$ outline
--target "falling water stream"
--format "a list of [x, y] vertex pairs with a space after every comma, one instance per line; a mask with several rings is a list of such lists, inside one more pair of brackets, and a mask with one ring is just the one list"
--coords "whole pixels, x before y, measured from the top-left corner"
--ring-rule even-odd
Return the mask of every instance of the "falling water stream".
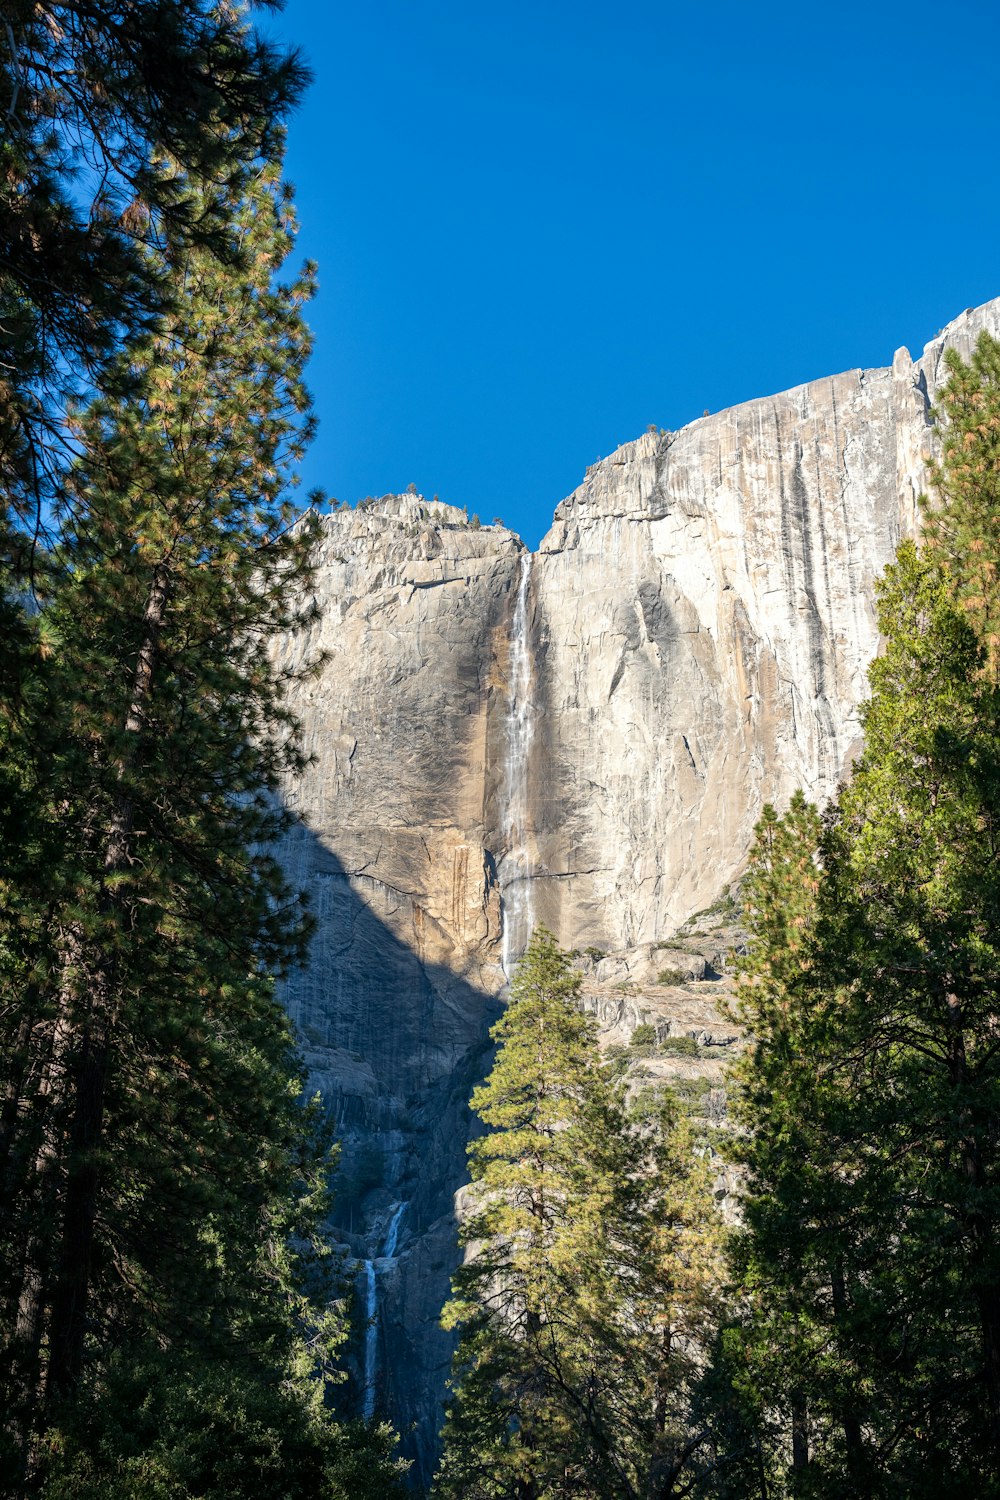
[[400, 1202], [395, 1209], [387, 1230], [382, 1251], [382, 1257], [390, 1259], [395, 1257], [400, 1223], [404, 1212], [407, 1206], [406, 1202]]
[[[378, 1335], [378, 1281], [374, 1259], [364, 1260], [366, 1283], [366, 1317], [364, 1355], [363, 1415], [365, 1422], [370, 1422], [374, 1415], [376, 1395]], [[402, 1202], [396, 1205], [386, 1231], [379, 1256], [380, 1260], [395, 1259], [400, 1224], [408, 1203]]]
[[374, 1262], [367, 1259], [364, 1263], [366, 1276], [366, 1314], [364, 1360], [364, 1383], [363, 1414], [365, 1422], [371, 1422], [374, 1412], [376, 1388], [377, 1326], [377, 1283]]
[[532, 665], [529, 638], [528, 600], [531, 574], [532, 554], [526, 550], [521, 556], [518, 589], [512, 623], [510, 647], [510, 686], [506, 732], [507, 758], [504, 783], [504, 829], [506, 848], [501, 867], [502, 912], [503, 916], [501, 959], [503, 970], [509, 981], [515, 964], [526, 948], [533, 928], [531, 861], [527, 842], [529, 753], [534, 731], [534, 717], [532, 697]]

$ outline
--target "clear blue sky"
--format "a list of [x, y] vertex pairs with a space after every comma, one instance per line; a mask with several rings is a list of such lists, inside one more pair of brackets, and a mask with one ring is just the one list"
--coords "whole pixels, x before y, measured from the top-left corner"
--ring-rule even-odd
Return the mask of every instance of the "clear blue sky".
[[489, 519], [499, 514], [534, 546], [587, 464], [654, 424], [674, 429], [698, 415], [849, 367], [887, 364], [900, 343], [914, 351], [964, 308], [1000, 294], [1000, 9], [993, 0], [816, 5], [563, 0], [291, 0], [269, 28], [304, 49], [316, 80], [290, 131], [288, 167], [302, 217], [301, 251], [319, 261], [321, 292], [310, 313], [318, 342], [310, 374], [321, 428], [304, 476], [343, 501], [415, 485]]

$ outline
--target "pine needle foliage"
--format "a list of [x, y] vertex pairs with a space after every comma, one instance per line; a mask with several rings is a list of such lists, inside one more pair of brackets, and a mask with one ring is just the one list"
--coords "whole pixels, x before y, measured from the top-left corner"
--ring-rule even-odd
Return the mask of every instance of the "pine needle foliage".
[[444, 1315], [444, 1325], [461, 1329], [443, 1458], [434, 1493], [443, 1497], [627, 1497], [666, 1496], [682, 1471], [688, 1480], [710, 1445], [709, 1433], [692, 1418], [706, 1335], [717, 1313], [718, 1240], [703, 1163], [696, 1161], [686, 1125], [669, 1105], [641, 1118], [632, 1117], [597, 1053], [594, 1021], [579, 1009], [581, 979], [547, 930], [537, 930], [511, 985], [511, 1003], [492, 1034], [499, 1047], [492, 1074], [473, 1095], [472, 1108], [489, 1130], [469, 1147], [476, 1199], [461, 1232], [468, 1252]]
[[[171, 241], [172, 311], [105, 365], [96, 398], [72, 416], [76, 458], [58, 497], [59, 538], [35, 631], [39, 741], [52, 755], [34, 768], [38, 838], [54, 855], [47, 866], [21, 852], [18, 871], [2, 872], [4, 1024], [14, 1043], [3, 1059], [5, 1210], [0, 1228], [0, 1293], [4, 1300], [4, 1388], [8, 1470], [24, 1492], [223, 1495], [286, 1495], [286, 1467], [302, 1496], [327, 1494], [355, 1450], [323, 1410], [343, 1327], [329, 1255], [320, 1237], [332, 1151], [316, 1107], [303, 1100], [301, 1064], [273, 986], [303, 954], [311, 923], [269, 850], [287, 823], [278, 785], [305, 764], [297, 724], [283, 697], [292, 671], [271, 652], [274, 634], [308, 624], [314, 520], [291, 507], [288, 483], [313, 422], [301, 376], [310, 341], [300, 310], [311, 292], [312, 270], [282, 281], [295, 221], [276, 161], [240, 177], [227, 202], [231, 256]], [[122, 1390], [144, 1386], [146, 1447], [125, 1444], [113, 1413]], [[393, 1493], [395, 1468], [378, 1433], [363, 1441], [372, 1477]], [[211, 1460], [203, 1430], [244, 1448]]]
[[307, 75], [298, 56], [283, 51], [252, 30], [243, 4], [194, 0], [8, 0], [0, 27], [0, 492], [3, 505], [0, 556], [22, 574], [35, 564], [40, 507], [66, 465], [61, 420], [67, 393], [87, 389], [108, 359], [168, 310], [176, 289], [164, 260], [169, 243], [230, 254], [227, 200], [244, 172], [275, 156], [285, 115], [301, 94]]
[[390, 1432], [334, 1423], [325, 1404], [344, 1327], [338, 1279], [320, 1233], [333, 1150], [318, 1105], [303, 1098], [303, 1069], [274, 987], [308, 942], [309, 917], [267, 851], [286, 823], [277, 788], [304, 763], [297, 725], [283, 698], [292, 670], [272, 656], [273, 634], [306, 624], [314, 522], [289, 503], [295, 466], [313, 426], [302, 370], [310, 348], [301, 310], [312, 291], [313, 269], [283, 280], [295, 219], [279, 173], [284, 120], [307, 78], [301, 62], [255, 33], [241, 0], [12, 0], [0, 21], [0, 1306], [0, 1490], [18, 1496], [363, 1498], [397, 1493]]
[[1000, 799], [1000, 703], [994, 662], [997, 591], [989, 558], [996, 545], [995, 410], [1000, 410], [1000, 366], [994, 341], [983, 339], [969, 367], [953, 356], [942, 408], [949, 417], [924, 549], [904, 543], [878, 590], [879, 624], [887, 646], [871, 668], [864, 755], [823, 824], [799, 796], [783, 820], [768, 812], [759, 830], [748, 882], [754, 939], [741, 981], [742, 1014], [757, 1040], [741, 1071], [741, 1154], [748, 1171], [746, 1227], [735, 1243], [735, 1264], [752, 1313], [742, 1346], [743, 1378], [771, 1435], [772, 1484], [795, 1495], [996, 1495], [1000, 1486], [1000, 1060], [998, 1029], [1000, 882], [996, 853]]
[[944, 423], [941, 458], [931, 464], [932, 495], [923, 505], [924, 545], [947, 574], [955, 596], [982, 643], [986, 668], [995, 679], [1000, 669], [1000, 614], [997, 607], [1000, 571], [1000, 342], [983, 332], [967, 364], [953, 348], [944, 354], [949, 377], [937, 397], [938, 413]]

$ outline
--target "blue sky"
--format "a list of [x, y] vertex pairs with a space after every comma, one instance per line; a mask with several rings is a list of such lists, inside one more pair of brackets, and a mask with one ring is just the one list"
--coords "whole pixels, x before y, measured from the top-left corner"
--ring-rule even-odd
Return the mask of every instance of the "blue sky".
[[997, 80], [1000, 9], [992, 0], [824, 6], [510, 0], [501, 5], [434, 0], [291, 0], [269, 28], [304, 49], [316, 80], [290, 131], [287, 167], [303, 222], [299, 249], [319, 262], [321, 291], [309, 317], [318, 338], [310, 376], [321, 427], [304, 478], [344, 501], [410, 484], [489, 519], [499, 515], [534, 546], [587, 465], [652, 424], [675, 429], [698, 415], [843, 369], [887, 364], [900, 343], [915, 351], [964, 308], [1000, 294], [1000, 113]]

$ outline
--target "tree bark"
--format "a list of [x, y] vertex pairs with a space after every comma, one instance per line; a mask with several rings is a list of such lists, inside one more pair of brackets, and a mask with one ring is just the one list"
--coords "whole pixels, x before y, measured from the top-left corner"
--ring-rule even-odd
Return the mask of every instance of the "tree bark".
[[[1000, 1286], [994, 1281], [979, 1281], [976, 1292], [983, 1356], [983, 1374], [987, 1399], [989, 1440], [995, 1472], [1000, 1472]], [[964, 1176], [974, 1190], [973, 1209], [963, 1215], [972, 1242], [975, 1268], [985, 1270], [992, 1257], [994, 1235], [992, 1226], [979, 1206], [986, 1197], [987, 1184], [978, 1134], [969, 1108], [963, 1105], [958, 1114], [960, 1160]], [[968, 1087], [969, 1079], [962, 1008], [958, 997], [952, 992], [945, 995], [950, 1033], [949, 1054], [949, 1079], [955, 1088]]]
[[15, 1294], [14, 1333], [6, 1351], [10, 1388], [15, 1405], [11, 1420], [23, 1473], [27, 1473], [30, 1462], [31, 1440], [44, 1385], [45, 1367], [42, 1352], [49, 1292], [51, 1288], [53, 1224], [57, 1207], [64, 1128], [65, 1075], [71, 1031], [67, 996], [60, 994], [57, 1018], [49, 1030], [48, 1053], [40, 1063], [39, 1079], [33, 1102], [39, 1133], [33, 1160], [17, 1171], [15, 1159], [7, 1162], [7, 1181], [11, 1208], [17, 1202], [26, 1221], [22, 1232], [14, 1222], [10, 1228], [21, 1245], [21, 1280]]
[[18, 1134], [17, 1124], [21, 1109], [22, 1095], [30, 1064], [29, 1056], [31, 1039], [34, 1026], [33, 1019], [34, 1006], [30, 987], [25, 1002], [25, 1009], [18, 1025], [12, 1048], [11, 1067], [0, 1108], [0, 1180], [6, 1178], [8, 1163], [13, 1154]]
[[651, 1458], [649, 1482], [647, 1492], [651, 1500], [667, 1500], [673, 1490], [676, 1476], [676, 1466], [674, 1456], [665, 1452], [665, 1439], [670, 1391], [669, 1386], [668, 1371], [672, 1348], [672, 1327], [668, 1319], [663, 1328], [657, 1362], [654, 1404], [654, 1446]]
[[[848, 1471], [855, 1492], [859, 1499], [868, 1493], [869, 1485], [868, 1465], [860, 1418], [855, 1410], [841, 1410], [840, 1419], [844, 1437]], [[843, 1327], [846, 1323], [848, 1315], [847, 1293], [842, 1266], [837, 1262], [831, 1271], [831, 1292], [836, 1323]]]
[[[112, 1056], [113, 1037], [119, 1004], [117, 960], [113, 951], [95, 952], [86, 966], [90, 975], [89, 1002], [77, 1052], [58, 1277], [52, 1308], [47, 1398], [58, 1399], [72, 1390], [81, 1374], [88, 1321], [88, 1304], [100, 1185], [99, 1153], [103, 1134], [105, 1096]], [[169, 572], [162, 563], [154, 569], [143, 617], [142, 643], [137, 658], [125, 721], [125, 744], [116, 768], [116, 786], [105, 841], [101, 916], [112, 926], [122, 910], [122, 898], [113, 878], [125, 871], [132, 859], [135, 807], [127, 777], [137, 768], [169, 594]]]
[[809, 1462], [808, 1415], [805, 1397], [800, 1391], [792, 1394], [791, 1409], [791, 1464], [793, 1472], [798, 1472], [806, 1468]]
[[[23, 1002], [23, 1010], [11, 1051], [11, 1068], [0, 1109], [0, 1204], [7, 1208], [18, 1194], [18, 1178], [17, 1157], [26, 1155], [24, 1122], [32, 1104], [51, 1088], [49, 1073], [55, 1027], [45, 1026], [39, 1018], [47, 995], [37, 980], [33, 978], [26, 986]], [[55, 908], [50, 905], [43, 920], [47, 930], [52, 928], [56, 915]], [[35, 1040], [39, 1030], [42, 1034], [42, 1041]]]
[[769, 1500], [769, 1494], [765, 1460], [762, 1445], [758, 1435], [754, 1445], [759, 1493], [758, 1500]]

